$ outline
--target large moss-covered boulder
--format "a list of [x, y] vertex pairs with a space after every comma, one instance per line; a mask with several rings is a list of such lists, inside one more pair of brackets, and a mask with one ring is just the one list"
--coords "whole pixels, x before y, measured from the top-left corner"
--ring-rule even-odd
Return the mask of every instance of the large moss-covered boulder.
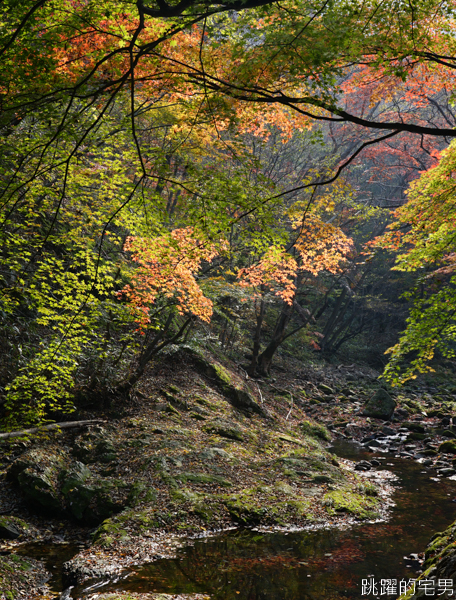
[[386, 420], [390, 420], [394, 412], [396, 405], [395, 401], [385, 389], [378, 389], [375, 393], [369, 400], [365, 406], [363, 412], [364, 416]]
[[48, 468], [42, 473], [37, 472], [31, 468], [27, 468], [18, 475], [18, 482], [24, 495], [33, 504], [38, 505], [47, 512], [58, 513], [62, 512], [62, 507], [57, 495], [52, 479], [52, 476]]
[[33, 506], [51, 513], [61, 513], [63, 509], [57, 490], [58, 486], [58, 475], [63, 463], [62, 457], [57, 454], [52, 453], [42, 450], [32, 450], [19, 457], [9, 468], [7, 474], [8, 478], [16, 482], [24, 495]]
[[68, 514], [81, 523], [88, 525], [97, 525], [105, 519], [121, 511], [128, 503], [129, 486], [123, 482], [101, 477], [96, 478], [88, 467], [80, 461], [69, 461], [69, 456], [53, 454], [43, 450], [28, 452], [12, 464], [8, 472], [8, 476], [19, 485], [21, 491], [29, 501], [33, 508], [40, 509], [53, 514]]
[[73, 455], [86, 464], [101, 463], [109, 463], [117, 460], [117, 451], [112, 441], [102, 427], [96, 430], [88, 432], [80, 436], [76, 441], [73, 450]]
[[60, 474], [59, 478], [61, 482], [61, 493], [65, 496], [74, 488], [85, 483], [89, 479], [91, 475], [91, 471], [87, 466], [77, 460], [74, 465], [68, 470], [64, 469]]
[[107, 518], [121, 511], [128, 503], [128, 486], [120, 481], [101, 478], [95, 479], [87, 466], [77, 460], [71, 468], [62, 472], [60, 477], [61, 483], [61, 491], [67, 511], [78, 521], [87, 525], [95, 525]]
[[31, 527], [23, 520], [13, 516], [8, 516], [0, 516], [0, 539], [16, 539], [30, 532], [33, 528]]
[[120, 481], [102, 480], [97, 480], [90, 484], [80, 481], [65, 493], [65, 498], [68, 509], [72, 516], [78, 521], [86, 525], [95, 525], [117, 513], [127, 506], [127, 490], [128, 486]]

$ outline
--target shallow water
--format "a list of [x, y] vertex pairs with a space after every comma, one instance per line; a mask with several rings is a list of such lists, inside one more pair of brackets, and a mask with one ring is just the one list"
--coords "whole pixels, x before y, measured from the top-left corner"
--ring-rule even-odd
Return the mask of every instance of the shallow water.
[[[431, 535], [449, 525], [456, 517], [456, 482], [448, 479], [433, 481], [434, 473], [411, 460], [397, 459], [387, 455], [379, 470], [386, 469], [398, 475], [393, 499], [396, 504], [391, 510], [388, 521], [376, 523], [364, 523], [342, 530], [335, 527], [310, 531], [287, 533], [261, 533], [257, 531], [236, 530], [215, 537], [196, 540], [179, 551], [176, 559], [163, 559], [142, 567], [116, 583], [109, 582], [97, 591], [115, 591], [177, 593], [207, 593], [214, 600], [332, 600], [368, 598], [367, 590], [362, 588], [362, 580], [372, 576], [377, 583], [382, 579], [412, 579], [416, 577], [418, 564], [403, 559], [410, 554], [423, 551]], [[339, 443], [332, 449], [341, 457], [356, 460], [373, 457], [352, 444]], [[83, 597], [95, 593], [95, 588], [73, 590], [73, 597]], [[371, 596], [388, 599], [397, 598], [397, 593], [388, 594], [379, 586], [377, 594]]]

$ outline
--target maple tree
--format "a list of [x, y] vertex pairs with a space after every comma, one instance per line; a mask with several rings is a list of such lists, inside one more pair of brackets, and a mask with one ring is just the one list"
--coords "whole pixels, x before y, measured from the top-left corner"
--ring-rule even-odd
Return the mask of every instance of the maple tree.
[[[241, 286], [254, 288], [253, 296], [256, 324], [253, 342], [253, 354], [248, 370], [251, 375], [258, 373], [262, 375], [269, 374], [274, 354], [283, 342], [309, 324], [310, 312], [299, 305], [297, 297], [298, 291], [303, 284], [316, 277], [320, 272], [336, 273], [340, 271], [341, 263], [352, 249], [352, 242], [338, 226], [322, 221], [322, 215], [318, 215], [319, 203], [315, 201], [312, 211], [305, 207], [305, 201], [299, 200], [291, 205], [288, 211], [292, 226], [291, 232], [292, 242], [283, 247], [277, 246], [267, 248], [261, 257], [252, 266], [241, 268], [238, 273]], [[266, 312], [267, 297], [271, 292], [282, 301], [279, 314], [269, 341], [261, 352], [261, 334]], [[300, 316], [301, 322], [297, 327], [287, 331], [294, 312]]]
[[[391, 157], [404, 160], [420, 146], [427, 160], [398, 168], [403, 181], [409, 181], [411, 170], [432, 165], [446, 140], [455, 136], [448, 94], [454, 84], [452, 9], [432, 0], [372, 3], [287, 2], [285, 9], [269, 0], [249, 0], [220, 3], [95, 1], [5, 0], [0, 9], [0, 87], [2, 247], [2, 341], [11, 345], [10, 360], [3, 363], [9, 410], [19, 406], [24, 420], [41, 420], [53, 406], [71, 405], [77, 379], [87, 388], [115, 388], [122, 378], [132, 384], [155, 352], [186, 334], [197, 320], [206, 323], [225, 286], [251, 298], [258, 309], [253, 368], [268, 372], [273, 353], [286, 336], [300, 287], [321, 273], [335, 273], [349, 250], [349, 239], [332, 220], [337, 207], [325, 190], [344, 173], [354, 182], [361, 155], [371, 162], [371, 178], [387, 167], [399, 175]], [[321, 149], [292, 176], [286, 168], [272, 176], [271, 152], [252, 152], [252, 146], [266, 148], [271, 139], [284, 148], [307, 136], [336, 141], [331, 158]], [[271, 295], [281, 308], [269, 345], [260, 355], [261, 302]], [[347, 187], [345, 194], [346, 216], [357, 210]], [[218, 272], [212, 279], [202, 277], [202, 268]]]
[[406, 329], [398, 343], [389, 349], [390, 359], [384, 375], [397, 384], [416, 377], [416, 372], [432, 371], [431, 361], [438, 349], [447, 359], [455, 356], [454, 344], [456, 331], [454, 290], [455, 278], [454, 221], [455, 215], [454, 192], [455, 188], [456, 158], [455, 146], [453, 142], [447, 150], [443, 151], [438, 164], [424, 173], [410, 187], [407, 203], [395, 211], [395, 220], [387, 232], [376, 242], [378, 246], [392, 250], [397, 254], [395, 271], [416, 272], [418, 276], [417, 285], [406, 295], [413, 303]]
[[[196, 239], [192, 228], [172, 230], [171, 235], [151, 239], [132, 237], [127, 238], [124, 249], [132, 254], [132, 260], [140, 266], [135, 270], [129, 283], [121, 290], [120, 295], [125, 296], [127, 305], [131, 308], [139, 332], [144, 336], [147, 330], [155, 330], [155, 334], [141, 350], [136, 369], [129, 374], [121, 389], [127, 389], [134, 385], [142, 375], [151, 358], [167, 346], [179, 340], [195, 318], [209, 323], [212, 313], [212, 301], [205, 296], [195, 278], [203, 261], [210, 262], [218, 255], [221, 248], [217, 248], [215, 244], [207, 245]], [[171, 336], [166, 337], [172, 327], [175, 316], [174, 307], [183, 320]], [[167, 317], [162, 318], [167, 311]]]

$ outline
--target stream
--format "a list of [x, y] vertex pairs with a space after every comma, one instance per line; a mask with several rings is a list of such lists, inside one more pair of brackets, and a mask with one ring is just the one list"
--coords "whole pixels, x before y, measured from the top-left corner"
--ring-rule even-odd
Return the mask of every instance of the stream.
[[[163, 559], [132, 570], [118, 581], [89, 581], [71, 591], [72, 598], [87, 598], [96, 593], [122, 591], [142, 593], [158, 592], [170, 594], [206, 593], [214, 600], [330, 600], [372, 598], [394, 599], [399, 596], [399, 581], [415, 579], [420, 564], [410, 554], [422, 552], [433, 533], [445, 529], [456, 517], [456, 481], [448, 479], [435, 479], [435, 473], [414, 461], [383, 454], [382, 465], [377, 468], [391, 470], [397, 477], [393, 499], [395, 506], [391, 509], [388, 521], [360, 524], [344, 529], [333, 527], [295, 532], [264, 533], [257, 531], [239, 529], [215, 536], [192, 540], [189, 545], [178, 550], [176, 559]], [[60, 576], [61, 564], [78, 550], [67, 546], [41, 549], [35, 546], [32, 556], [45, 560], [50, 571], [55, 573], [49, 585], [55, 591], [63, 590]], [[375, 455], [347, 442], [338, 442], [331, 448], [338, 456], [353, 460], [372, 459]], [[377, 593], [369, 593], [368, 586], [362, 587], [362, 580], [378, 583]], [[396, 593], [394, 581], [387, 587], [379, 581], [387, 579], [398, 581]], [[22, 553], [32, 555], [30, 546]]]

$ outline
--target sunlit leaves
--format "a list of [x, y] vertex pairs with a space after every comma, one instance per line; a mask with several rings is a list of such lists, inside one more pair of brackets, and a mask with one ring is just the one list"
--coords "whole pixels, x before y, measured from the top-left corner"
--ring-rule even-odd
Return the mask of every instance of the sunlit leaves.
[[438, 165], [430, 169], [411, 185], [408, 202], [396, 211], [396, 220], [385, 235], [376, 244], [398, 251], [395, 269], [401, 271], [417, 271], [420, 275], [417, 289], [407, 295], [414, 303], [405, 331], [398, 344], [388, 350], [391, 356], [385, 375], [395, 383], [406, 381], [417, 372], [430, 370], [429, 362], [439, 350], [445, 357], [453, 357], [456, 339], [456, 298], [454, 290], [456, 282], [455, 271], [455, 227], [456, 209], [455, 198], [456, 150], [454, 141], [447, 150], [443, 152]]
[[124, 250], [132, 253], [132, 260], [139, 265], [131, 277], [131, 283], [124, 287], [121, 293], [125, 295], [129, 304], [134, 311], [135, 319], [142, 330], [147, 328], [150, 321], [150, 307], [155, 304], [157, 297], [162, 296], [175, 306], [180, 314], [190, 314], [208, 322], [212, 314], [212, 303], [203, 293], [195, 278], [203, 260], [209, 262], [219, 253], [215, 245], [206, 245], [194, 237], [192, 228], [171, 231], [171, 236], [165, 236], [152, 239], [129, 237], [126, 242]]

